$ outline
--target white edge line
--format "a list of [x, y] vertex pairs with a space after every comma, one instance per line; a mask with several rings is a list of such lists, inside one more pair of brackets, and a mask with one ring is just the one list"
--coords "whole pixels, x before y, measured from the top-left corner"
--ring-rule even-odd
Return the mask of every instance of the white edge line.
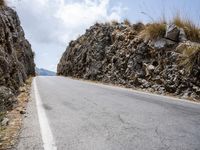
[[43, 106], [38, 90], [36, 82], [36, 78], [34, 78], [34, 82], [33, 83], [35, 96], [37, 111], [39, 120], [40, 128], [41, 133], [42, 137], [44, 150], [57, 150], [57, 149], [53, 136], [48, 120], [44, 109]]

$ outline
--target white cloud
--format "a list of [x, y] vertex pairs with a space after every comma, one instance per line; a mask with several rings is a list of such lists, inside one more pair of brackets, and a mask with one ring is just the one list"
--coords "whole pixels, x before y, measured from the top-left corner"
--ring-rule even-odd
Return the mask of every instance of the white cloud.
[[[110, 6], [110, 0], [72, 0], [74, 1], [66, 0], [19, 0], [21, 1], [15, 0], [11, 0], [11, 5], [16, 7], [16, 9], [20, 17], [23, 26], [26, 32], [27, 36], [31, 43], [34, 43], [33, 47], [37, 48], [44, 44], [48, 45], [52, 45], [54, 42], [54, 46], [59, 45], [58, 47], [63, 46], [63, 49], [55, 49], [53, 52], [51, 47], [50, 50], [44, 50], [49, 53], [49, 57], [55, 66], [58, 60], [54, 63], [54, 56], [59, 54], [61, 56], [62, 52], [64, 52], [66, 46], [69, 41], [75, 39], [78, 35], [83, 34], [84, 31], [96, 22], [99, 21], [99, 22], [108, 21], [113, 19], [120, 20], [123, 12], [123, 8], [119, 5], [120, 6]], [[40, 67], [51, 68], [44, 62], [40, 61], [35, 63]], [[35, 49], [36, 52], [37, 60], [40, 58], [41, 49]], [[47, 48], [49, 46], [44, 46]]]

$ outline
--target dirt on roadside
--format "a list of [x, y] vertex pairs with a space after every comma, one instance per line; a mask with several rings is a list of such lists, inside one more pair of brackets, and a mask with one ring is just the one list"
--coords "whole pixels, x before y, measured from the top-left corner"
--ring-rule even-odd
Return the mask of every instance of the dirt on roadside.
[[15, 144], [20, 133], [20, 131], [22, 124], [23, 116], [27, 117], [26, 116], [26, 106], [28, 102], [30, 97], [30, 93], [32, 80], [34, 78], [30, 77], [32, 78], [27, 79], [24, 85], [25, 86], [20, 87], [19, 91], [19, 95], [17, 97], [17, 103], [13, 110], [7, 112], [5, 115], [3, 121], [4, 119], [3, 126], [1, 122], [0, 129], [0, 150], [4, 150], [11, 149]]

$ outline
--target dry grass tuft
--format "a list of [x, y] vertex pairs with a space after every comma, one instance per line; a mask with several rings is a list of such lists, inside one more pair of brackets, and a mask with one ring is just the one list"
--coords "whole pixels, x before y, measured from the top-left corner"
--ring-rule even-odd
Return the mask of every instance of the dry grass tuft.
[[0, 6], [5, 6], [6, 4], [5, 0], [0, 0]]
[[178, 14], [172, 19], [174, 20], [170, 21], [179, 27], [182, 28], [183, 28], [185, 32], [188, 39], [192, 41], [199, 42], [200, 40], [200, 28], [194, 23], [189, 19], [185, 18], [185, 19]]
[[164, 14], [163, 17], [158, 21], [157, 22], [152, 19], [153, 20], [151, 24], [146, 25], [146, 26], [142, 32], [143, 36], [150, 39], [155, 39], [159, 37], [164, 37], [166, 30], [166, 25], [167, 23], [171, 24], [172, 23], [179, 27], [180, 28], [182, 28], [185, 32], [188, 40], [195, 42], [200, 42], [200, 27], [197, 25], [191, 20], [187, 18], [182, 17], [177, 13], [170, 21], [166, 21]]
[[181, 50], [182, 56], [179, 61], [179, 66], [183, 67], [186, 72], [186, 74], [190, 75], [191, 74], [194, 67], [196, 65], [200, 63], [200, 45], [185, 45], [178, 47], [178, 49], [179, 53]]
[[125, 19], [124, 22], [125, 25], [130, 26], [131, 26], [131, 22], [127, 19]]
[[143, 36], [148, 39], [155, 39], [159, 37], [163, 37], [165, 36], [166, 28], [166, 24], [162, 22], [157, 22], [159, 23], [154, 23], [146, 25], [146, 26], [142, 32], [141, 31], [142, 36]]
[[111, 23], [111, 25], [118, 25], [119, 24], [117, 20], [112, 20]]

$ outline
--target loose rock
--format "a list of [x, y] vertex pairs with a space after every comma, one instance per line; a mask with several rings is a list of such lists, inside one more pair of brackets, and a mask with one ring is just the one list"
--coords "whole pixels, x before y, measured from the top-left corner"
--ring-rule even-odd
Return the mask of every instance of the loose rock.
[[4, 118], [2, 122], [1, 123], [2, 126], [7, 126], [9, 123], [9, 119], [8, 118]]

